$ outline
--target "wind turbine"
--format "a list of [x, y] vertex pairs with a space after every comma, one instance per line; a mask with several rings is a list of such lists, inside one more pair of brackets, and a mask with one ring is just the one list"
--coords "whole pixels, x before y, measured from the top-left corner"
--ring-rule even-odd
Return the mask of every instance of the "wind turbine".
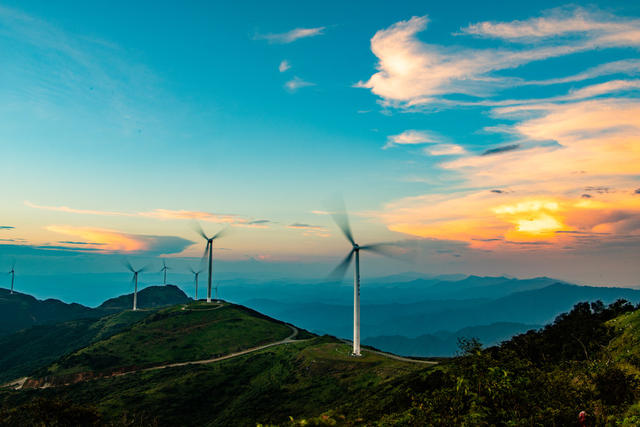
[[15, 260], [12, 264], [11, 269], [9, 272], [10, 275], [11, 273], [11, 289], [10, 294], [12, 294], [14, 293], [13, 288], [14, 290], [15, 269]]
[[204, 258], [208, 256], [208, 278], [207, 299], [207, 303], [211, 303], [212, 279], [213, 248], [213, 241], [223, 236], [228, 232], [228, 228], [224, 228], [216, 233], [212, 237], [208, 237], [200, 225], [196, 223], [198, 232], [207, 242], [203, 257]]
[[217, 302], [218, 299], [218, 290], [219, 282], [217, 282], [215, 286], [215, 298]]
[[138, 281], [138, 277], [139, 273], [141, 273], [146, 270], [146, 267], [143, 267], [137, 270], [132, 266], [130, 262], [127, 261], [126, 264], [127, 267], [133, 274], [132, 282], [134, 283], [133, 307], [133, 311], [137, 311], [137, 297]]
[[198, 301], [198, 279], [199, 275], [202, 271], [203, 270], [196, 271], [192, 268], [190, 268], [190, 271], [194, 274], [195, 282], [195, 300]]
[[163, 284], [165, 285], [167, 284], [166, 281], [167, 270], [170, 269], [166, 264], [166, 262], [163, 258], [163, 265], [161, 269], [159, 270], [163, 272]]
[[384, 246], [389, 246], [389, 243], [384, 243], [372, 244], [361, 246], [356, 243], [351, 230], [344, 205], [342, 205], [342, 209], [331, 214], [334, 221], [338, 226], [352, 246], [351, 250], [346, 257], [332, 272], [329, 277], [335, 278], [341, 281], [355, 254], [354, 279], [354, 301], [353, 324], [353, 347], [352, 356], [360, 356], [360, 291], [360, 251], [369, 251], [387, 255], [384, 250]]

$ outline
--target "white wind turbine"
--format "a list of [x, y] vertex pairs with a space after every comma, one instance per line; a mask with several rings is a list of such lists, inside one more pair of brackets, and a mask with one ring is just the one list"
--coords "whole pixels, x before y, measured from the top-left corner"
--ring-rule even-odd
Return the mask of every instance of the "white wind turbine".
[[360, 251], [370, 251], [385, 255], [389, 255], [384, 249], [390, 245], [390, 243], [384, 243], [372, 244], [361, 246], [355, 242], [349, 223], [348, 217], [343, 203], [341, 203], [341, 209], [330, 213], [333, 219], [353, 247], [347, 256], [332, 272], [329, 277], [341, 281], [355, 254], [354, 277], [354, 301], [353, 324], [353, 347], [352, 356], [361, 356], [360, 347]]
[[159, 270], [163, 272], [163, 284], [165, 285], [167, 284], [166, 279], [167, 274], [167, 270], [170, 269], [166, 264], [166, 260], [163, 259], [163, 265], [161, 269]]
[[127, 261], [126, 264], [127, 267], [133, 274], [132, 282], [134, 283], [133, 306], [133, 310], [136, 311], [137, 309], [137, 297], [138, 281], [138, 275], [147, 269], [145, 266], [137, 270], [131, 265], [131, 263]]
[[207, 299], [207, 303], [211, 302], [212, 281], [212, 277], [213, 251], [213, 241], [224, 236], [228, 232], [229, 228], [224, 228], [216, 233], [212, 237], [208, 237], [202, 228], [197, 223], [197, 230], [200, 235], [207, 241], [206, 247], [203, 256], [203, 258], [208, 256], [208, 278]]
[[203, 270], [199, 270], [197, 271], [192, 268], [190, 268], [190, 271], [194, 274], [195, 286], [195, 301], [198, 301], [198, 281], [199, 275], [202, 271]]
[[14, 288], [15, 270], [15, 260], [12, 264], [11, 269], [9, 272], [10, 275], [11, 273], [11, 289], [10, 294], [13, 294], [14, 292]]

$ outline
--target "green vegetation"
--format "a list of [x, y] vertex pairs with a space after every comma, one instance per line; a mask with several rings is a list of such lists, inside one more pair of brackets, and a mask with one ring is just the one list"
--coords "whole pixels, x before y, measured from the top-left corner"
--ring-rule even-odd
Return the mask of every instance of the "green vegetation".
[[30, 375], [39, 368], [47, 366], [59, 358], [65, 355], [122, 331], [134, 323], [151, 314], [149, 311], [126, 311], [99, 319], [84, 319], [70, 321], [53, 325], [47, 325], [35, 326], [10, 335], [0, 337], [0, 348], [12, 350], [0, 352], [0, 384], [25, 376]]
[[[622, 300], [607, 306], [601, 303], [581, 303], [541, 330], [527, 332], [497, 346], [484, 349], [476, 339], [461, 340], [461, 354], [435, 366], [393, 359], [365, 349], [361, 358], [351, 358], [349, 345], [327, 336], [286, 343], [205, 365], [187, 365], [77, 382], [65, 386], [0, 392], [0, 419], [12, 420], [17, 414], [14, 408], [49, 407], [63, 420], [76, 415], [59, 401], [74, 402], [78, 415], [99, 425], [295, 425], [513, 425], [575, 425], [579, 411], [586, 410], [590, 425], [638, 425], [640, 421], [640, 311]], [[254, 346], [258, 342], [274, 342], [288, 335], [289, 327], [243, 307], [227, 305], [212, 311], [210, 305], [197, 303], [184, 310], [179, 306], [159, 311], [136, 323], [130, 328], [63, 358], [49, 368], [48, 373], [90, 368], [91, 357], [111, 353], [126, 364], [143, 354], [143, 364], [193, 358], [209, 351], [227, 351]], [[129, 345], [143, 339], [150, 335], [139, 350], [131, 351]], [[82, 364], [64, 365], [83, 354]], [[241, 329], [235, 328], [233, 319], [245, 326]], [[171, 348], [174, 343], [186, 347]]]
[[150, 315], [126, 331], [97, 342], [62, 358], [45, 370], [38, 372], [39, 376], [62, 376], [85, 372], [110, 373], [119, 370], [128, 370], [162, 364], [213, 358], [248, 348], [284, 339], [292, 333], [292, 329], [282, 323], [254, 314], [250, 310], [228, 304], [214, 305], [200, 302], [189, 305], [177, 306], [160, 310]]

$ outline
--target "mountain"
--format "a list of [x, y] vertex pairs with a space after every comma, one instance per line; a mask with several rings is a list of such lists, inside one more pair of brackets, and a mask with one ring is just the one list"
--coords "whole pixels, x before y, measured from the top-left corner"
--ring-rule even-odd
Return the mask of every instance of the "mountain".
[[96, 341], [104, 339], [124, 330], [134, 323], [150, 315], [152, 311], [135, 311], [127, 310], [98, 319], [92, 318], [74, 320], [55, 324], [39, 325], [0, 337], [0, 346], [3, 350], [0, 354], [0, 384], [10, 380], [28, 375], [40, 368], [47, 366], [62, 356], [87, 346]]
[[[9, 290], [0, 288], [0, 336], [8, 334], [37, 325], [50, 325], [71, 320], [86, 319], [94, 319], [123, 310], [129, 310], [132, 305], [133, 294], [124, 295], [107, 300], [97, 308], [91, 308], [75, 303], [67, 303], [54, 299], [39, 300], [32, 296], [15, 292], [11, 295]], [[171, 285], [164, 286], [150, 286], [138, 292], [138, 307], [143, 309], [162, 307], [189, 302], [191, 300], [185, 293], [175, 286]]]
[[292, 334], [294, 329], [281, 322], [267, 317], [244, 307], [222, 303], [214, 304], [203, 302], [197, 302], [187, 306], [179, 305], [163, 309], [151, 314], [120, 333], [93, 343], [75, 352], [68, 354], [46, 369], [38, 372], [39, 376], [46, 377], [48, 382], [55, 380], [66, 381], [70, 377], [87, 373], [103, 375], [118, 371], [144, 368], [162, 363], [174, 363], [218, 357], [274, 341], [283, 340]]
[[[378, 336], [399, 336], [411, 338], [443, 331], [453, 332], [463, 328], [501, 322], [540, 325], [553, 320], [557, 315], [570, 309], [576, 302], [601, 300], [607, 303], [623, 298], [633, 302], [640, 302], [640, 290], [625, 288], [581, 286], [559, 283], [538, 288], [546, 279], [527, 281], [522, 287], [534, 286], [531, 290], [515, 292], [503, 297], [492, 299], [423, 300], [408, 304], [391, 303], [387, 304], [361, 304], [361, 336], [365, 339]], [[343, 305], [312, 302], [285, 302], [262, 299], [246, 300], [246, 305], [275, 317], [301, 326], [317, 333], [326, 333], [345, 338], [352, 336], [352, 305]], [[513, 279], [495, 278], [485, 278], [483, 287], [502, 286], [506, 283], [512, 283]], [[474, 280], [460, 287], [475, 286], [478, 281]], [[422, 353], [421, 356], [433, 356], [433, 353]], [[380, 349], [393, 351], [383, 345]]]
[[[174, 285], [163, 285], [161, 286], [149, 286], [139, 291], [137, 295], [137, 304], [138, 308], [150, 308], [163, 307], [178, 304], [187, 303], [192, 300], [180, 289]], [[133, 300], [133, 293], [131, 293], [106, 300], [96, 308], [102, 310], [124, 310], [132, 308]]]
[[0, 336], [22, 329], [37, 325], [56, 323], [70, 320], [101, 316], [101, 314], [90, 308], [74, 303], [70, 304], [54, 299], [39, 300], [29, 295], [15, 292], [12, 295], [9, 290], [4, 289], [0, 289]]
[[[282, 339], [285, 324], [238, 305], [224, 304], [215, 307], [201, 303], [166, 308], [136, 322], [132, 326], [57, 360], [27, 380], [0, 390], [0, 418], [5, 425], [179, 425], [192, 426], [243, 425], [407, 425], [574, 425], [579, 411], [586, 410], [591, 425], [638, 425], [640, 386], [636, 378], [640, 365], [640, 314], [631, 304], [617, 302], [612, 305], [580, 303], [540, 330], [527, 332], [499, 345], [482, 350], [473, 340], [463, 341], [460, 357], [439, 360], [437, 365], [421, 360], [404, 359], [363, 348], [363, 357], [350, 357], [350, 345], [329, 336], [300, 335]], [[67, 374], [62, 371], [66, 362], [75, 361]], [[98, 367], [85, 363], [90, 360], [105, 362]], [[227, 331], [234, 336], [230, 341], [223, 339]], [[188, 357], [207, 357], [211, 359], [184, 360]], [[238, 328], [232, 326], [237, 318]]]
[[369, 337], [363, 340], [364, 344], [396, 354], [407, 356], [416, 356], [447, 357], [454, 356], [459, 350], [459, 338], [477, 338], [484, 345], [491, 346], [507, 340], [513, 336], [534, 329], [538, 329], [540, 325], [528, 325], [520, 323], [499, 322], [488, 325], [474, 326], [461, 329], [455, 332], [442, 331], [431, 334], [426, 334], [413, 338], [398, 335]]

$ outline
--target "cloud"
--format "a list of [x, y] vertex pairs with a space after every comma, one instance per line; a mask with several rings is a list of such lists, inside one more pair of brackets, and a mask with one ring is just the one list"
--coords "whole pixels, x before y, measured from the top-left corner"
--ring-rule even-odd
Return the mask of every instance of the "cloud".
[[634, 194], [640, 194], [640, 188], [637, 188], [634, 192]]
[[290, 69], [291, 67], [290, 63], [286, 60], [282, 60], [284, 61], [281, 61], [278, 68], [279, 72], [283, 73], [284, 72]]
[[294, 222], [286, 227], [288, 228], [298, 230], [303, 230], [303, 235], [308, 236], [329, 237], [330, 235], [327, 230], [327, 227], [323, 226], [307, 224], [307, 223]]
[[383, 149], [387, 149], [396, 145], [410, 145], [430, 143], [436, 143], [440, 142], [439, 138], [438, 138], [433, 134], [427, 131], [419, 130], [408, 130], [396, 135], [392, 135], [387, 138], [387, 142]]
[[315, 84], [314, 83], [308, 82], [296, 76], [295, 77], [285, 83], [285, 88], [292, 92], [294, 92], [303, 87], [315, 86]]
[[314, 28], [297, 28], [284, 33], [273, 33], [261, 35], [256, 36], [257, 39], [263, 39], [267, 40], [272, 43], [290, 43], [303, 38], [313, 37], [324, 34], [325, 27], [316, 27]]
[[491, 38], [496, 38], [523, 43], [531, 43], [544, 39], [572, 34], [581, 35], [602, 42], [607, 41], [611, 43], [622, 42], [627, 43], [634, 40], [640, 41], [640, 20], [625, 19], [589, 12], [581, 7], [572, 10], [564, 9], [555, 9], [550, 11], [547, 16], [520, 21], [503, 22], [499, 23], [493, 22], [482, 22], [470, 25], [462, 29], [462, 33]]
[[25, 201], [24, 204], [29, 207], [36, 209], [76, 214], [106, 216], [143, 217], [161, 220], [195, 220], [216, 223], [238, 225], [247, 224], [249, 220], [234, 214], [219, 214], [201, 211], [178, 210], [162, 209], [155, 209], [151, 211], [137, 212], [127, 212], [81, 209], [73, 208], [65, 206], [45, 206]]
[[491, 149], [486, 150], [481, 154], [482, 156], [493, 155], [502, 153], [519, 149], [521, 145], [517, 144], [509, 144], [511, 145], [507, 145]]
[[467, 153], [466, 151], [462, 146], [454, 144], [439, 144], [434, 146], [425, 148], [424, 152], [433, 156], [458, 155]]
[[13, 226], [0, 226], [0, 230], [6, 230], [15, 229], [15, 227]]
[[[477, 23], [463, 29], [461, 34], [524, 41], [535, 39], [535, 44], [505, 48], [461, 48], [457, 46], [438, 46], [425, 43], [417, 38], [417, 34], [425, 30], [429, 21], [426, 16], [414, 17], [378, 31], [371, 39], [371, 50], [378, 59], [377, 70], [367, 81], [360, 81], [354, 86], [368, 89], [381, 98], [383, 106], [409, 109], [431, 105], [458, 105], [444, 96], [452, 94], [460, 94], [484, 97], [499, 89], [527, 82], [493, 72], [510, 70], [531, 62], [602, 48], [640, 46], [640, 20], [627, 20], [617, 17], [588, 14], [581, 9], [572, 11], [556, 11], [556, 17], [501, 23]], [[578, 33], [573, 37], [547, 42], [538, 40], [569, 33]], [[638, 64], [625, 63], [628, 68]], [[624, 64], [615, 65], [622, 68]]]
[[79, 237], [88, 242], [82, 246], [87, 250], [97, 250], [105, 252], [143, 253], [150, 254], [169, 254], [182, 252], [185, 248], [194, 243], [190, 241], [177, 236], [164, 236], [142, 235], [126, 233], [114, 230], [89, 227], [79, 227], [64, 225], [53, 225], [46, 227], [47, 231], [74, 237]]

